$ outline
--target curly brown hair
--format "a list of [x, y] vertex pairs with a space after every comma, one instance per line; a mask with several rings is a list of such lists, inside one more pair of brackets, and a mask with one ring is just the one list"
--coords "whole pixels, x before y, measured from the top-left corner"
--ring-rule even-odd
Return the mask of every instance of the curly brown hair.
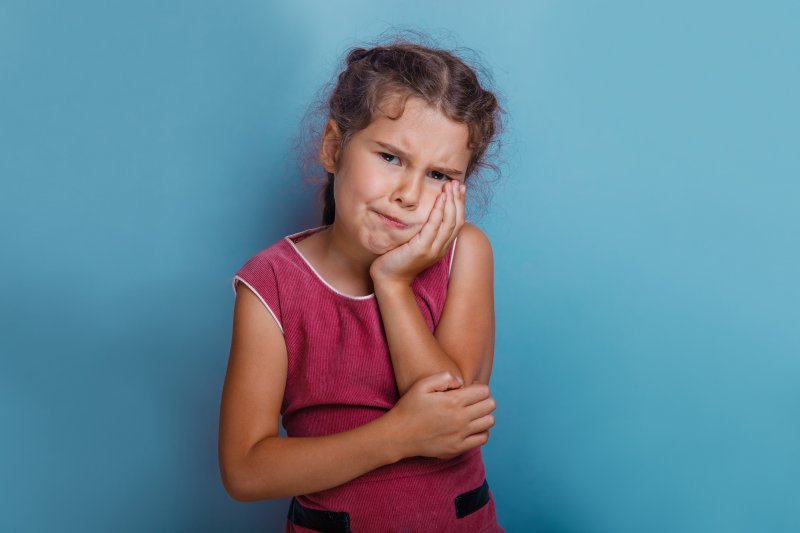
[[[321, 118], [334, 120], [341, 135], [340, 154], [353, 134], [367, 127], [377, 111], [394, 120], [402, 115], [406, 99], [416, 96], [452, 120], [468, 125], [470, 158], [465, 174], [465, 181], [472, 184], [467, 188], [468, 214], [477, 194], [479, 210], [485, 208], [490, 196], [489, 182], [494, 180], [486, 179], [486, 169], [499, 178], [500, 170], [494, 159], [497, 154], [504, 111], [494, 93], [484, 88], [478, 76], [479, 71], [487, 84], [491, 77], [478, 61], [470, 62], [451, 51], [395, 36], [390, 42], [369, 47], [353, 47], [346, 52], [344, 65], [336, 77], [336, 81], [323, 88], [321, 99], [306, 117], [306, 122], [316, 112]], [[327, 171], [320, 192], [323, 207], [322, 225], [332, 224], [335, 217], [335, 205], [333, 193], [334, 174]], [[321, 128], [319, 123], [313, 127], [312, 141], [302, 138], [298, 142], [301, 151], [308, 150], [309, 145], [318, 147], [321, 137]], [[394, 117], [386, 113], [384, 104], [390, 99], [399, 105], [399, 112]], [[316, 165], [317, 150], [306, 154], [301, 171], [304, 175], [308, 163]], [[480, 187], [475, 187], [473, 175], [482, 177]], [[426, 41], [430, 39], [417, 34], [417, 40]]]

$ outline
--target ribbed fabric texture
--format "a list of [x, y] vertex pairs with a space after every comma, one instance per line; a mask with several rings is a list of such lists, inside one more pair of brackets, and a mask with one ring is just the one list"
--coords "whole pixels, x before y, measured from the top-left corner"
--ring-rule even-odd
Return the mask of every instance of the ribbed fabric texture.
[[[287, 236], [253, 256], [237, 271], [232, 281], [234, 294], [239, 283], [244, 282], [258, 295], [283, 332], [288, 354], [287, 380], [281, 409], [282, 423], [289, 437], [321, 436], [350, 430], [374, 420], [393, 407], [399, 397], [383, 325], [375, 296], [350, 296], [338, 291], [321, 278], [294, 244], [327, 226], [320, 226]], [[473, 531], [502, 531], [496, 523], [493, 498], [481, 509], [463, 518], [455, 518], [454, 497], [480, 486], [485, 476], [480, 447], [449, 460], [420, 457], [408, 458], [372, 471], [333, 489], [297, 497], [298, 503], [314, 509], [349, 512], [353, 532], [412, 531], [416, 532]], [[434, 331], [442, 314], [456, 240], [442, 259], [419, 274], [412, 284], [415, 299], [430, 330]], [[311, 531], [286, 521], [286, 531]]]

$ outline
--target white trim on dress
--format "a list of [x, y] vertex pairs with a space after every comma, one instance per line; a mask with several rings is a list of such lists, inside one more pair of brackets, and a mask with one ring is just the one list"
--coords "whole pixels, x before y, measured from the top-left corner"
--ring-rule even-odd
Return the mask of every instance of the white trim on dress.
[[270, 307], [257, 291], [247, 282], [239, 276], [237, 274], [233, 279], [232, 283], [234, 294], [236, 294], [236, 282], [238, 281], [245, 284], [258, 298], [266, 308], [272, 316], [277, 324], [282, 334], [285, 334], [282, 326], [276, 315]]
[[355, 300], [366, 300], [374, 298], [375, 294], [374, 292], [363, 296], [355, 296], [343, 293], [335, 288], [326, 281], [303, 255], [299, 250], [296, 245], [291, 239], [292, 238], [306, 233], [310, 233], [325, 227], [328, 225], [323, 225], [315, 228], [311, 228], [283, 237], [292, 247], [308, 266], [321, 282], [334, 292], [344, 297]]
[[451, 269], [452, 271], [452, 266], [455, 253], [456, 243], [457, 245], [458, 236], [455, 237], [453, 244], [453, 250], [451, 255], [450, 262], [448, 270], [448, 278], [449, 280]]

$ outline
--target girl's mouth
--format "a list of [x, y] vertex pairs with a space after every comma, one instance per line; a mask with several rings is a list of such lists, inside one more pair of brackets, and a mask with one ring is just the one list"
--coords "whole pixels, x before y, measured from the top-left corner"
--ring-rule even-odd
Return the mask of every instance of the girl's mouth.
[[383, 221], [387, 225], [394, 228], [403, 229], [407, 227], [407, 225], [395, 219], [389, 217], [378, 212], [376, 212]]

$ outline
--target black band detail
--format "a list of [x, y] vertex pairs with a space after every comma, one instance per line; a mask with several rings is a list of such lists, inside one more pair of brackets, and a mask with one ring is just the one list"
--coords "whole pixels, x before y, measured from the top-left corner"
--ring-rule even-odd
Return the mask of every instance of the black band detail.
[[455, 497], [455, 506], [457, 518], [462, 518], [478, 510], [488, 503], [489, 499], [489, 489], [488, 482], [484, 479], [483, 484], [477, 488], [463, 493]]
[[306, 528], [325, 533], [351, 533], [350, 526], [350, 517], [348, 512], [341, 512], [325, 511], [309, 508], [302, 505], [293, 497], [289, 507], [288, 520], [297, 525]]

